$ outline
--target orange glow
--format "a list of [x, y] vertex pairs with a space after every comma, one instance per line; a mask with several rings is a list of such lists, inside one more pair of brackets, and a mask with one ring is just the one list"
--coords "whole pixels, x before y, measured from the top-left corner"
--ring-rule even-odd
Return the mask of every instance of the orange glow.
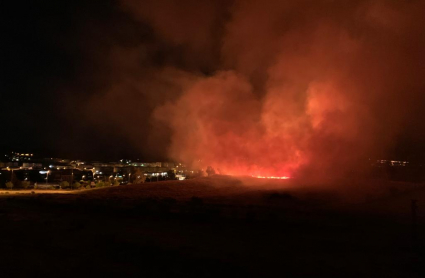
[[[204, 169], [210, 166], [219, 174], [275, 179], [285, 179], [289, 177], [310, 177], [315, 179], [351, 175], [354, 169], [362, 169], [366, 158], [383, 153], [394, 144], [393, 139], [403, 124], [403, 116], [410, 108], [399, 108], [407, 98], [402, 94], [410, 84], [424, 84], [419, 70], [397, 72], [406, 65], [406, 55], [398, 55], [406, 51], [386, 39], [394, 36], [392, 27], [387, 35], [377, 36], [382, 30], [365, 39], [370, 33], [359, 35], [344, 24], [334, 24], [327, 15], [310, 22], [286, 22], [281, 34], [275, 23], [281, 21], [281, 15], [288, 12], [289, 6], [277, 4], [277, 0], [275, 5], [264, 4], [260, 1], [239, 1], [241, 5], [233, 20], [226, 25], [226, 35], [222, 42], [222, 57], [225, 64], [209, 74], [194, 74], [185, 72], [167, 73], [178, 81], [179, 95], [156, 108], [153, 115], [155, 120], [167, 126], [172, 133], [168, 153], [171, 159], [184, 162], [196, 169]], [[384, 12], [364, 20], [365, 24], [383, 24], [381, 28], [396, 19], [391, 17], [398, 14], [398, 9], [380, 6]], [[413, 30], [417, 25], [408, 26], [408, 17], [397, 24], [399, 30]], [[413, 82], [400, 83], [400, 75], [409, 79], [417, 75], [418, 80]], [[411, 64], [422, 64], [412, 59]], [[259, 9], [263, 17], [257, 18]], [[375, 7], [370, 12], [375, 15]], [[345, 14], [352, 14], [348, 9]], [[310, 14], [304, 17], [310, 19]]]
[[262, 179], [281, 179], [285, 180], [286, 179], [290, 179], [290, 177], [286, 176], [279, 177], [271, 176], [253, 176], [251, 177]]

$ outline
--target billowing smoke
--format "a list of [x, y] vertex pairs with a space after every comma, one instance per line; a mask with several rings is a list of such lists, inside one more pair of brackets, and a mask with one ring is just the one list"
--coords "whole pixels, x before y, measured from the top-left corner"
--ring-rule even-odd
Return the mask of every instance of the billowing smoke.
[[[423, 135], [423, 124], [416, 120], [424, 107], [425, 71], [425, 1], [339, 1], [323, 0], [307, 1], [249, 0], [237, 1], [157, 0], [147, 1], [123, 0], [121, 8], [133, 16], [140, 25], [149, 26], [155, 43], [130, 48], [121, 48], [115, 59], [125, 61], [125, 69], [119, 75], [124, 77], [105, 94], [110, 99], [125, 97], [132, 91], [139, 92], [130, 96], [131, 103], [148, 99], [151, 106], [147, 111], [151, 126], [148, 137], [168, 136], [167, 153], [170, 159], [190, 163], [196, 163], [202, 167], [210, 165], [220, 172], [229, 174], [291, 176], [310, 171], [316, 175], [343, 174], [371, 158], [386, 156], [394, 147], [402, 134], [417, 136]], [[161, 58], [159, 62], [150, 57], [152, 53]], [[136, 57], [127, 54], [136, 52]]]

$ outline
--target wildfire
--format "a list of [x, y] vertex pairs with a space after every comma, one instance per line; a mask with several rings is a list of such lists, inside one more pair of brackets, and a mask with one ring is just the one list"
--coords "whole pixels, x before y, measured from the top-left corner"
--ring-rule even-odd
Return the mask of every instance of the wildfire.
[[273, 176], [251, 176], [253, 177], [261, 179], [290, 179], [290, 177], [286, 176], [277, 177]]

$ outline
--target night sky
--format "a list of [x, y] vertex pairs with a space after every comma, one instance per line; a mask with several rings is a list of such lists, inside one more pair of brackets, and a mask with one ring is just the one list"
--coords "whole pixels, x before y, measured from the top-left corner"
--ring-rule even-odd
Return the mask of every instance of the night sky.
[[320, 158], [330, 162], [347, 155], [345, 166], [362, 157], [420, 160], [425, 158], [424, 120], [425, 58], [424, 1], [286, 1], [268, 1], [185, 1], [163, 0], [159, 1], [113, 0], [37, 1], [9, 1], [2, 5], [3, 21], [1, 51], [1, 152], [12, 150], [38, 153], [47, 156], [77, 158], [93, 160], [115, 160], [126, 157], [148, 160], [206, 160], [228, 168], [238, 160], [250, 164], [261, 155], [260, 164], [269, 161], [275, 165], [292, 165], [289, 170]]
[[[13, 150], [30, 151], [49, 156], [61, 156], [74, 158], [101, 159], [116, 159], [120, 157], [137, 157], [143, 155], [148, 159], [161, 158], [162, 154], [156, 155], [128, 145], [128, 141], [121, 131], [109, 125], [108, 121], [102, 122], [103, 114], [93, 110], [94, 115], [87, 115], [87, 103], [100, 92], [109, 85], [108, 76], [112, 74], [114, 69], [109, 67], [102, 60], [107, 54], [113, 44], [134, 45], [141, 41], [149, 39], [149, 30], [135, 24], [131, 18], [119, 9], [114, 1], [80, 1], [9, 1], [2, 5], [6, 18], [3, 29], [1, 69], [1, 97], [2, 107], [1, 112], [2, 126], [1, 151]], [[98, 118], [101, 124], [91, 121], [90, 117]]]

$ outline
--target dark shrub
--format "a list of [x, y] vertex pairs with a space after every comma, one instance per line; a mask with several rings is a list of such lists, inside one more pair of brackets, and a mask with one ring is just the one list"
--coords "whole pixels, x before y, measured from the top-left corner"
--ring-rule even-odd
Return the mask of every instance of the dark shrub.
[[62, 181], [60, 184], [60, 188], [63, 189], [68, 189], [70, 187], [69, 182], [65, 181]]

